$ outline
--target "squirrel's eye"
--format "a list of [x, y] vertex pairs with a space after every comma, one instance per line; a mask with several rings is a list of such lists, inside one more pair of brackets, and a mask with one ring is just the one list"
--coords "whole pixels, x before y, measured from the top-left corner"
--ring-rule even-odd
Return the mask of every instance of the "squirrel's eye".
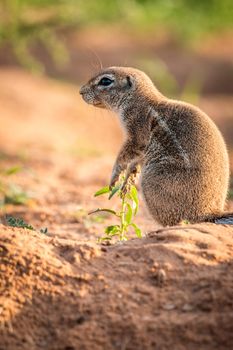
[[108, 86], [113, 83], [113, 80], [109, 78], [105, 77], [104, 77], [99, 81], [98, 85], [103, 86]]

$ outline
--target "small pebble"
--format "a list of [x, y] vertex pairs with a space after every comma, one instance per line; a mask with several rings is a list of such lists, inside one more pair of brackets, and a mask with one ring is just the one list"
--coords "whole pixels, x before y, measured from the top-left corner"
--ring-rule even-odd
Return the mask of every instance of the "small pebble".
[[193, 306], [190, 304], [187, 303], [183, 305], [182, 310], [182, 311], [186, 312], [191, 311], [193, 310]]
[[156, 276], [157, 280], [159, 285], [163, 285], [165, 283], [167, 276], [167, 275], [164, 269], [160, 268], [157, 273]]
[[168, 311], [172, 310], [176, 308], [176, 305], [175, 305], [171, 303], [168, 303], [162, 306], [163, 309]]

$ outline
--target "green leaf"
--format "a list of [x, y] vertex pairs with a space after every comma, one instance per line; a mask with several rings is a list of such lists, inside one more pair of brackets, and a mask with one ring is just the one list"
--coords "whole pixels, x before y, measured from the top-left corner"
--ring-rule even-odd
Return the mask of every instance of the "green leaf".
[[117, 212], [113, 210], [105, 208], [99, 208], [95, 210], [88, 213], [88, 215], [89, 215], [99, 212], [107, 212], [112, 214], [118, 216]]
[[127, 224], [130, 224], [132, 219], [133, 213], [133, 211], [129, 203], [126, 203], [127, 209], [127, 211], [125, 215], [125, 220]]
[[110, 194], [108, 199], [110, 200], [115, 194], [116, 193], [120, 190], [120, 185], [118, 185], [114, 187], [113, 188]]
[[135, 223], [131, 223], [133, 224], [129, 225], [133, 227], [138, 238], [142, 238], [141, 230]]
[[12, 167], [11, 167], [4, 171], [4, 175], [10, 175], [15, 174], [22, 170], [22, 167], [20, 166], [14, 166]]
[[95, 193], [94, 196], [95, 197], [99, 196], [103, 194], [111, 192], [110, 191], [110, 190], [109, 186], [106, 186], [102, 188]]
[[48, 228], [46, 227], [47, 228], [42, 228], [40, 229], [40, 233], [47, 234], [48, 234]]
[[111, 226], [107, 226], [105, 230], [105, 233], [108, 235], [112, 235], [117, 234], [120, 230], [120, 226], [118, 225], [109, 225]]
[[138, 194], [136, 187], [133, 185], [132, 185], [130, 190], [130, 194], [133, 202], [134, 214], [135, 216], [137, 213], [139, 205]]

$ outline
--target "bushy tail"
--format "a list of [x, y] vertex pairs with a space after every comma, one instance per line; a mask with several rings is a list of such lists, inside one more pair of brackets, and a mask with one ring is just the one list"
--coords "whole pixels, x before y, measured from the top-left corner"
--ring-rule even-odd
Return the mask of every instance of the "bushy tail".
[[208, 217], [203, 220], [206, 222], [211, 222], [217, 224], [222, 224], [233, 225], [233, 212], [230, 213], [226, 212], [224, 213], [223, 211], [223, 213]]

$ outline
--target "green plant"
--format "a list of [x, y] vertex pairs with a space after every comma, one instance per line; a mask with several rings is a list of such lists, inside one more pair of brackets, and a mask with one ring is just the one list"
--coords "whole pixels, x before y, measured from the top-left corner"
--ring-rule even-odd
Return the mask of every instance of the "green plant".
[[9, 184], [7, 188], [6, 189], [4, 196], [4, 204], [25, 205], [23, 204], [26, 204], [28, 202], [29, 198], [28, 194], [19, 186], [15, 184]]
[[120, 183], [111, 189], [107, 186], [102, 188], [93, 195], [96, 197], [101, 195], [108, 194], [110, 200], [116, 193], [120, 200], [120, 209], [118, 212], [114, 210], [106, 208], [99, 208], [89, 214], [101, 212], [106, 212], [113, 215], [119, 219], [119, 223], [105, 227], [105, 235], [99, 239], [100, 242], [105, 241], [111, 240], [113, 237], [117, 237], [121, 242], [127, 240], [127, 234], [132, 227], [137, 237], [141, 238], [142, 236], [140, 228], [133, 222], [138, 210], [139, 204], [137, 189], [134, 185], [129, 183], [126, 188], [127, 189], [122, 190], [122, 183]]
[[21, 218], [17, 218], [10, 216], [5, 218], [7, 219], [6, 220], [8, 225], [13, 227], [24, 228], [31, 230], [35, 230], [33, 226], [29, 224], [28, 224]]
[[46, 226], [45, 228], [41, 228], [40, 231], [40, 233], [47, 235], [48, 233], [48, 229]]
[[[11, 216], [7, 216], [6, 219], [7, 224], [12, 227], [23, 228], [24, 228], [35, 231], [37, 230], [31, 225], [25, 222], [22, 218], [18, 218]], [[48, 229], [47, 227], [39, 229], [39, 232], [46, 235], [48, 234]]]
[[0, 199], [1, 205], [10, 204], [18, 205], [27, 203], [29, 198], [28, 194], [19, 186], [13, 183], [9, 183], [9, 181], [7, 181], [8, 177], [17, 173], [22, 170], [22, 166], [14, 166], [7, 169], [0, 170]]

